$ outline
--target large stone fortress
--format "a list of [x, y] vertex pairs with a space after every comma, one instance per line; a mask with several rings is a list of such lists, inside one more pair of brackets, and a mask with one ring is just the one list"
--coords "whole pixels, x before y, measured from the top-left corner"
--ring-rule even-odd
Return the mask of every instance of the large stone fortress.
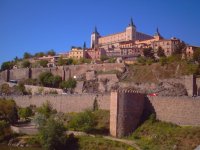
[[120, 42], [129, 41], [135, 41], [139, 40], [139, 41], [143, 40], [147, 40], [155, 38], [151, 36], [143, 33], [139, 32], [136, 31], [136, 27], [131, 18], [130, 24], [126, 27], [126, 28], [124, 32], [117, 33], [105, 36], [101, 36], [98, 32], [96, 26], [95, 29], [91, 36], [91, 47], [106, 47], [104, 48], [111, 46], [118, 46]]
[[152, 46], [152, 43], [156, 41], [162, 40], [163, 38], [159, 32], [157, 28], [157, 30], [154, 36], [148, 35], [137, 31], [136, 28], [135, 23], [134, 25], [132, 18], [129, 24], [126, 28], [124, 32], [116, 33], [109, 35], [105, 36], [101, 36], [96, 27], [95, 27], [94, 31], [91, 35], [91, 48], [100, 49], [104, 49], [107, 53], [108, 57], [109, 56], [109, 52], [113, 52], [112, 53], [115, 57], [114, 51], [116, 54], [116, 56], [120, 56], [123, 55], [123, 51], [122, 53], [123, 48], [134, 48], [132, 51], [136, 51], [136, 48], [144, 48], [144, 44], [147, 48], [148, 47]]

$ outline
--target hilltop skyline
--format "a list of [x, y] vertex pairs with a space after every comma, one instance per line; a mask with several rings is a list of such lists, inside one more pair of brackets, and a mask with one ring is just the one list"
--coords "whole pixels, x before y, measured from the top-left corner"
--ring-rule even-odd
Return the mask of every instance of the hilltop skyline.
[[200, 35], [200, 30], [197, 29], [200, 25], [198, 9], [198, 4], [200, 4], [197, 0], [194, 0], [190, 2], [186, 1], [170, 0], [162, 3], [156, 0], [150, 2], [145, 0], [141, 1], [135, 1], [133, 2], [128, 0], [115, 2], [114, 0], [107, 2], [106, 0], [93, 2], [92, 0], [78, 1], [67, 1], [61, 0], [56, 2], [44, 0], [42, 2], [38, 0], [28, 2], [24, 0], [15, 1], [7, 0], [0, 0], [0, 48], [1, 56], [0, 63], [13, 59], [15, 56], [22, 57], [24, 52], [34, 53], [42, 51], [46, 51], [53, 49], [57, 52], [65, 52], [70, 50], [71, 46], [83, 46], [84, 41], [90, 48], [90, 36], [96, 25], [101, 35], [105, 35], [123, 31], [128, 24], [131, 18], [139, 31], [153, 35], [156, 31], [157, 26], [161, 34], [166, 38], [177, 37], [189, 44], [200, 46], [200, 42], [198, 38]]

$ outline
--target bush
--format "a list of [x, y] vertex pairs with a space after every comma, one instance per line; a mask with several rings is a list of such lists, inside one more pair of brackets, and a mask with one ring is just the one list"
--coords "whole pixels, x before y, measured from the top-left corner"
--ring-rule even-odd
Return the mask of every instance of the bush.
[[40, 66], [45, 67], [47, 67], [48, 61], [46, 60], [40, 60], [39, 62]]
[[10, 131], [9, 124], [4, 120], [0, 120], [0, 141], [4, 140], [6, 137], [7, 136], [11, 134], [11, 129]]
[[46, 123], [43, 127], [39, 129], [39, 138], [43, 147], [48, 150], [51, 150], [60, 149], [64, 148], [66, 141], [65, 133], [65, 129], [63, 123], [60, 121], [53, 118], [49, 118], [46, 122]]
[[167, 64], [167, 58], [165, 57], [161, 57], [159, 60], [159, 61], [162, 67], [163, 66]]
[[68, 127], [72, 129], [73, 130], [81, 131], [85, 132], [89, 132], [89, 131], [93, 130], [93, 127], [94, 129], [96, 123], [95, 121], [95, 117], [93, 112], [88, 110], [87, 111], [76, 114], [74, 116], [70, 121], [68, 125]]
[[49, 118], [51, 115], [56, 113], [56, 110], [54, 110], [51, 104], [49, 103], [51, 102], [46, 101], [48, 102], [44, 103], [43, 104], [41, 107], [37, 108], [37, 112], [40, 114], [41, 114], [45, 116], [45, 118]]
[[27, 108], [20, 108], [18, 112], [19, 116], [20, 116], [20, 118], [26, 119], [31, 116], [32, 116], [33, 113], [31, 108], [29, 107], [25, 107]]
[[76, 80], [72, 78], [70, 78], [66, 81], [62, 81], [60, 85], [61, 88], [63, 89], [67, 89], [71, 88], [72, 89], [76, 87]]
[[138, 58], [137, 59], [138, 63], [139, 63], [143, 65], [147, 64], [146, 63], [146, 59], [144, 57], [140, 57]]
[[62, 80], [62, 78], [61, 77], [57, 75], [58, 76], [53, 76], [53, 74], [49, 72], [44, 72], [39, 75], [39, 80], [42, 85], [47, 87], [51, 87], [58, 88]]
[[4, 99], [0, 99], [0, 118], [5, 120], [12, 124], [12, 123], [16, 123], [18, 119], [17, 107], [15, 102], [13, 101], [15, 100], [7, 99], [9, 100]]
[[7, 61], [8, 62], [3, 62], [1, 66], [1, 71], [7, 70], [8, 69], [9, 70], [13, 68], [14, 64], [13, 62]]
[[149, 58], [148, 58], [146, 62], [149, 66], [150, 65], [153, 63], [153, 59]]
[[28, 60], [24, 60], [22, 63], [22, 67], [25, 68], [27, 68], [31, 66], [31, 64]]
[[4, 95], [10, 95], [11, 93], [11, 89], [9, 85], [10, 84], [5, 83], [1, 85], [0, 88], [0, 93]]

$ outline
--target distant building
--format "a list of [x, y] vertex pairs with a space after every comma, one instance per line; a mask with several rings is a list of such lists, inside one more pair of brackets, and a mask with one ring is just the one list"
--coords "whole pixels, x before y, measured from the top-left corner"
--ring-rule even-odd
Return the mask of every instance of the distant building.
[[162, 39], [162, 37], [158, 31], [157, 29], [157, 34], [153, 36], [149, 35], [136, 31], [136, 27], [131, 18], [131, 20], [129, 24], [126, 28], [125, 31], [119, 33], [115, 33], [110, 35], [105, 36], [101, 36], [97, 30], [96, 26], [95, 29], [93, 33], [91, 35], [91, 48], [104, 48], [106, 52], [110, 52], [109, 53], [113, 51], [117, 51], [118, 48], [119, 50], [120, 41], [121, 42], [126, 42], [130, 41], [136, 44], [145, 43], [145, 44], [149, 44], [153, 41], [156, 41]]
[[104, 49], [96, 49], [88, 48], [90, 49], [86, 49], [86, 58], [94, 60], [101, 60], [99, 59], [103, 56], [106, 56], [106, 53]]
[[164, 51], [165, 55], [168, 56], [172, 55], [172, 54], [176, 49], [181, 42], [180, 40], [175, 38], [172, 38], [168, 40], [165, 39], [157, 41], [155, 41], [151, 43], [151, 47], [155, 50], [156, 53], [158, 49], [160, 46]]
[[69, 56], [67, 57], [76, 59], [85, 58], [86, 57], [86, 53], [85, 50], [80, 47], [72, 47], [71, 51], [69, 52]]
[[187, 45], [186, 50], [186, 54], [187, 58], [192, 58], [193, 56], [194, 51], [198, 48], [200, 47], [189, 45]]

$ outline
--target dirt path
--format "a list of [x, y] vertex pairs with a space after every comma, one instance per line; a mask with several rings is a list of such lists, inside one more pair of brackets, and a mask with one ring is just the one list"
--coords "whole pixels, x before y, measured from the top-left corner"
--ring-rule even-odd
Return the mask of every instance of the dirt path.
[[121, 142], [131, 146], [137, 149], [137, 150], [141, 150], [141, 148], [132, 140], [120, 139], [108, 136], [103, 136], [103, 138], [115, 141]]

